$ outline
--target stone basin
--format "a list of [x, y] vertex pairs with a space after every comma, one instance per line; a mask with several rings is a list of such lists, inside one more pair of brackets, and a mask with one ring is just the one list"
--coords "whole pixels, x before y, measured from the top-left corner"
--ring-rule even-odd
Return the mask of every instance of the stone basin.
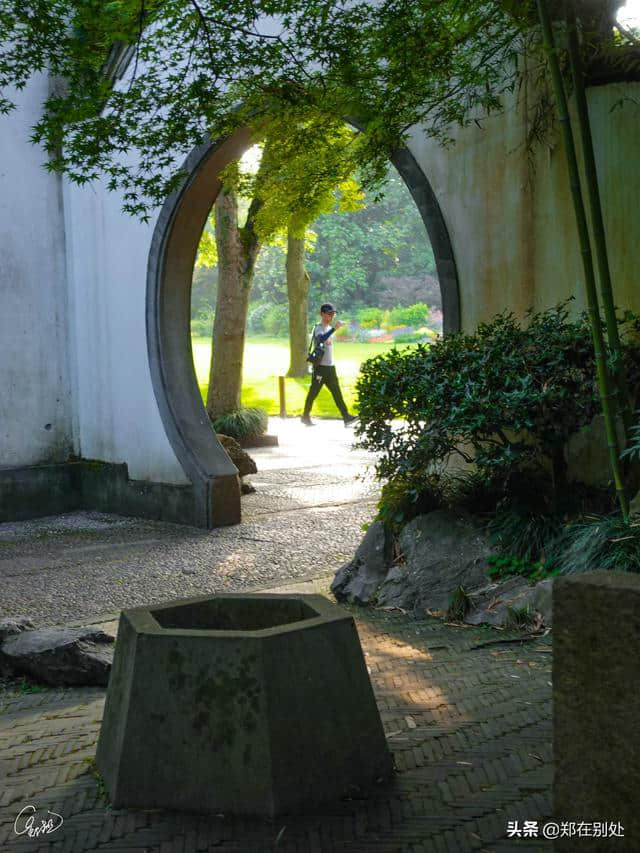
[[267, 816], [306, 811], [390, 774], [392, 764], [352, 616], [320, 595], [228, 594], [177, 600], [149, 608], [122, 611], [96, 758], [114, 807], [155, 808]]

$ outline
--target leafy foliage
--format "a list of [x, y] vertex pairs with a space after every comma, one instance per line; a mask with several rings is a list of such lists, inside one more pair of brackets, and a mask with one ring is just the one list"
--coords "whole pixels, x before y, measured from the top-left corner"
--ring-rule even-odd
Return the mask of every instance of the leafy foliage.
[[213, 427], [216, 432], [236, 438], [240, 438], [264, 434], [268, 427], [268, 415], [264, 409], [252, 407], [247, 407], [218, 417], [213, 422]]
[[588, 571], [609, 570], [640, 572], [640, 521], [636, 518], [626, 524], [618, 514], [599, 516], [587, 516], [567, 526], [548, 551], [548, 559], [558, 566], [563, 574], [570, 574]]
[[[316, 237], [312, 247], [307, 246], [305, 265], [311, 279], [309, 300], [314, 312], [323, 301], [331, 300], [338, 304], [341, 312], [360, 309], [392, 300], [391, 304], [407, 305], [417, 301], [429, 301], [430, 305], [440, 305], [440, 295], [435, 274], [435, 262], [432, 249], [422, 220], [408, 189], [393, 167], [388, 167], [384, 198], [376, 201], [373, 192], [365, 193], [361, 207], [356, 210], [340, 210], [339, 205], [315, 219], [306, 233]], [[252, 292], [254, 300], [280, 304], [287, 301], [285, 266], [287, 242], [277, 237], [263, 245], [256, 262]], [[210, 217], [201, 242], [197, 264], [214, 260], [213, 221]], [[195, 267], [194, 285], [205, 272], [204, 268]], [[382, 321], [382, 314], [374, 326], [379, 326]]]
[[515, 576], [522, 576], [528, 579], [532, 584], [544, 579], [557, 576], [560, 572], [559, 568], [547, 562], [532, 562], [524, 558], [511, 554], [505, 554], [491, 555], [488, 559], [489, 566], [487, 572], [488, 576], [493, 579], [500, 580]]
[[444, 482], [437, 477], [426, 475], [409, 479], [401, 475], [391, 479], [382, 486], [376, 519], [384, 522], [388, 530], [392, 532], [398, 532], [408, 521], [417, 516], [442, 507], [445, 501], [444, 494]]
[[640, 410], [635, 412], [635, 423], [630, 430], [629, 441], [628, 445], [621, 455], [621, 458], [628, 458], [631, 460], [640, 460]]
[[[401, 476], [410, 480], [425, 470], [440, 471], [455, 457], [474, 464], [485, 479], [505, 483], [516, 473], [528, 470], [543, 471], [550, 463], [554, 490], [565, 480], [564, 447], [568, 438], [591, 421], [600, 408], [594, 381], [594, 352], [586, 316], [570, 321], [565, 304], [541, 313], [530, 313], [523, 328], [512, 314], [500, 314], [490, 323], [481, 324], [474, 334], [453, 334], [428, 346], [419, 344], [408, 350], [392, 352], [364, 363], [358, 386], [360, 421], [357, 431], [361, 445], [379, 454], [376, 471], [383, 480]], [[625, 355], [630, 367], [638, 362], [638, 348], [626, 344]]]
[[[387, 167], [385, 175], [384, 198], [378, 198], [374, 192], [364, 192], [364, 207], [355, 211], [323, 216], [311, 225], [318, 236], [313, 253], [308, 256], [306, 265], [311, 278], [310, 298], [314, 304], [331, 299], [344, 310], [382, 304], [382, 299], [390, 293], [394, 304], [399, 304], [398, 296], [394, 295], [395, 283], [389, 279], [406, 279], [420, 286], [426, 276], [435, 275], [435, 259], [420, 214], [406, 186], [393, 167]], [[419, 299], [424, 301], [426, 288], [422, 288]]]
[[358, 323], [364, 328], [379, 328], [383, 321], [385, 312], [381, 308], [375, 307], [364, 307], [358, 313]]
[[191, 333], [193, 336], [204, 337], [211, 337], [215, 316], [215, 311], [205, 308], [199, 311], [191, 320]]
[[[0, 19], [4, 43], [0, 51], [0, 111], [8, 111], [13, 106], [9, 86], [23, 87], [33, 72], [49, 68], [53, 76], [67, 80], [47, 100], [44, 117], [35, 127], [33, 137], [49, 153], [49, 168], [64, 170], [81, 184], [106, 174], [110, 188], [123, 190], [126, 211], [143, 218], [182, 180], [179, 161], [209, 134], [212, 138], [228, 137], [236, 128], [274, 118], [297, 139], [296, 147], [313, 151], [317, 121], [331, 127], [338, 117], [355, 115], [365, 132], [347, 143], [347, 154], [363, 165], [364, 181], [370, 186], [384, 177], [387, 155], [405, 140], [410, 127], [422, 121], [428, 134], [447, 142], [452, 123], [470, 121], [479, 107], [486, 113], [499, 108], [499, 93], [515, 85], [518, 36], [527, 21], [523, 13], [497, 0], [460, 4], [455, 0], [392, 3], [291, 0], [267, 0], [231, 5], [225, 0], [112, 0], [106, 4], [97, 0], [33, 0], [20, 4], [1, 0]], [[325, 180], [320, 166], [313, 181]], [[307, 189], [300, 186], [302, 207]]]
[[[591, 421], [600, 408], [594, 381], [594, 353], [586, 316], [570, 320], [565, 304], [538, 314], [530, 313], [525, 327], [508, 313], [480, 326], [475, 334], [454, 334], [427, 346], [421, 345], [375, 357], [363, 364], [357, 388], [360, 421], [356, 429], [361, 446], [377, 453], [376, 472], [385, 481], [380, 506], [380, 517], [399, 526], [414, 515], [423, 500], [490, 514], [489, 533], [495, 546], [529, 563], [540, 558], [559, 535], [565, 518], [603, 500], [585, 487], [567, 486], [564, 450], [568, 439]], [[632, 341], [626, 341], [623, 352], [629, 373], [637, 375], [640, 352]], [[466, 473], [455, 473], [450, 464], [457, 457], [473, 467]]]
[[429, 312], [429, 307], [424, 303], [418, 303], [405, 307], [397, 306], [390, 311], [389, 321], [392, 326], [398, 326], [419, 327], [424, 326], [428, 318]]
[[263, 329], [266, 334], [275, 337], [283, 337], [288, 335], [289, 329], [289, 309], [287, 304], [273, 305], [268, 308], [264, 315], [263, 322]]

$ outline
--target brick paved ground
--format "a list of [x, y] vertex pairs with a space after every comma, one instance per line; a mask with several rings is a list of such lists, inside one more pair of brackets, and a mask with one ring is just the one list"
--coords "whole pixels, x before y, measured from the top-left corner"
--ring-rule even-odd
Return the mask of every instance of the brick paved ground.
[[[8, 851], [118, 851], [122, 853], [195, 853], [199, 851], [310, 853], [333, 850], [348, 853], [396, 853], [549, 850], [552, 842], [506, 838], [507, 820], [542, 820], [551, 813], [551, 646], [547, 636], [530, 641], [487, 629], [452, 627], [430, 619], [416, 620], [403, 614], [353, 609], [396, 770], [393, 780], [321, 809], [318, 814], [269, 821], [110, 809], [103, 802], [99, 781], [91, 771], [104, 700], [103, 689], [71, 689], [30, 694], [5, 694], [0, 723], [0, 772], [5, 777], [0, 802], [0, 849]], [[47, 808], [65, 818], [62, 827], [45, 838], [29, 839], [14, 834], [13, 822], [26, 804], [36, 804], [45, 817]]]
[[[354, 610], [384, 725], [397, 768], [393, 780], [311, 815], [267, 821], [106, 809], [98, 780], [91, 771], [104, 700], [101, 688], [30, 693], [0, 690], [0, 850], [141, 853], [195, 853], [199, 851], [317, 853], [395, 853], [546, 850], [550, 842], [506, 839], [507, 820], [540, 820], [551, 813], [551, 660], [549, 639], [498, 644], [510, 636], [487, 629], [450, 627], [434, 620], [416, 621], [401, 614]], [[259, 491], [243, 500], [243, 525], [212, 532], [82, 513], [33, 523], [0, 524], [0, 614], [29, 613], [39, 625], [74, 620], [86, 625], [91, 614], [189, 595], [270, 586], [328, 574], [351, 556], [362, 536], [360, 525], [373, 517], [377, 487], [361, 477], [369, 456], [349, 449], [350, 437], [341, 424], [322, 424], [310, 432], [293, 423], [283, 423], [280, 448], [256, 452], [260, 473], [252, 478]], [[20, 810], [32, 803], [45, 818], [49, 809], [64, 817], [63, 826], [49, 836], [32, 839], [14, 835], [14, 821]], [[298, 591], [326, 591], [329, 582], [320, 583]]]

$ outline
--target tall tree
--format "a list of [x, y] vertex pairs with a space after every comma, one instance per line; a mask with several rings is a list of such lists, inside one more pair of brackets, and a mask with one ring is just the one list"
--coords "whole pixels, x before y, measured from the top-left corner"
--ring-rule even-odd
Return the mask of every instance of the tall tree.
[[245, 224], [240, 227], [238, 223], [238, 200], [235, 190], [223, 184], [215, 201], [215, 235], [218, 265], [218, 281], [215, 316], [213, 328], [209, 382], [206, 405], [207, 411], [212, 420], [221, 415], [238, 410], [241, 404], [242, 375], [247, 313], [251, 288], [260, 242], [255, 230], [255, 218], [261, 206], [260, 200], [255, 198], [250, 203]]
[[307, 345], [308, 311], [308, 299], [310, 278], [305, 268], [305, 237], [295, 236], [292, 230], [288, 230], [287, 239], [286, 272], [287, 291], [289, 306], [289, 329], [290, 363], [286, 376], [295, 377], [304, 377], [308, 372], [308, 365], [306, 361]]
[[[287, 285], [290, 302], [290, 375], [300, 376], [306, 373], [307, 304], [309, 281], [304, 269], [306, 226], [321, 213], [336, 206], [335, 191], [339, 189], [338, 208], [353, 209], [360, 204], [361, 195], [349, 172], [353, 167], [352, 155], [343, 140], [354, 139], [354, 133], [340, 120], [327, 121], [325, 116], [317, 115], [311, 130], [315, 146], [311, 149], [287, 138], [280, 119], [263, 120], [254, 127], [254, 136], [264, 139], [258, 168], [242, 168], [236, 161], [224, 171], [222, 188], [215, 203], [213, 221], [204, 232], [199, 251], [199, 263], [210, 263], [215, 256], [218, 267], [218, 284], [212, 340], [210, 375], [206, 406], [211, 419], [238, 410], [241, 405], [242, 365], [249, 301], [258, 253], [263, 242], [287, 239]], [[248, 204], [246, 221], [241, 227], [238, 220], [238, 196]], [[311, 123], [308, 119], [299, 126], [307, 140]], [[302, 199], [299, 187], [308, 186]], [[215, 235], [215, 248], [211, 236], [212, 224]]]

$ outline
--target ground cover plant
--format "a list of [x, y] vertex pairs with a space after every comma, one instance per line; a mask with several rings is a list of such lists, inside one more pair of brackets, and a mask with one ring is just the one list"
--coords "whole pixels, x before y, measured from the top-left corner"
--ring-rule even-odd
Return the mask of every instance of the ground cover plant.
[[[420, 345], [403, 350], [393, 349], [364, 363], [357, 385], [360, 422], [356, 430], [361, 446], [378, 454], [376, 472], [384, 483], [378, 516], [397, 530], [412, 517], [435, 505], [463, 507], [486, 521], [491, 542], [521, 574], [529, 575], [531, 566], [546, 560], [547, 569], [562, 567], [570, 543], [595, 536], [592, 552], [602, 559], [603, 548], [620, 545], [631, 565], [635, 564], [629, 553], [640, 555], [640, 535], [614, 515], [610, 523], [599, 522], [599, 534], [587, 533], [577, 523], [590, 511], [613, 511], [612, 493], [568, 483], [566, 444], [573, 435], [589, 426], [600, 407], [595, 379], [594, 350], [587, 316], [570, 317], [566, 303], [540, 313], [530, 312], [523, 324], [508, 312], [478, 327], [475, 333], [450, 335], [428, 347]], [[638, 375], [640, 351], [636, 342], [637, 320], [629, 315], [620, 323], [623, 333], [623, 356], [628, 376]], [[624, 563], [623, 556], [608, 559], [609, 568]], [[552, 543], [556, 543], [553, 562], [547, 560]], [[585, 547], [573, 544], [573, 553]], [[609, 533], [612, 524], [618, 535]]]
[[264, 409], [257, 407], [243, 407], [236, 411], [218, 417], [212, 422], [214, 428], [217, 433], [230, 436], [237, 439], [256, 436], [266, 433], [268, 425], [268, 416]]

